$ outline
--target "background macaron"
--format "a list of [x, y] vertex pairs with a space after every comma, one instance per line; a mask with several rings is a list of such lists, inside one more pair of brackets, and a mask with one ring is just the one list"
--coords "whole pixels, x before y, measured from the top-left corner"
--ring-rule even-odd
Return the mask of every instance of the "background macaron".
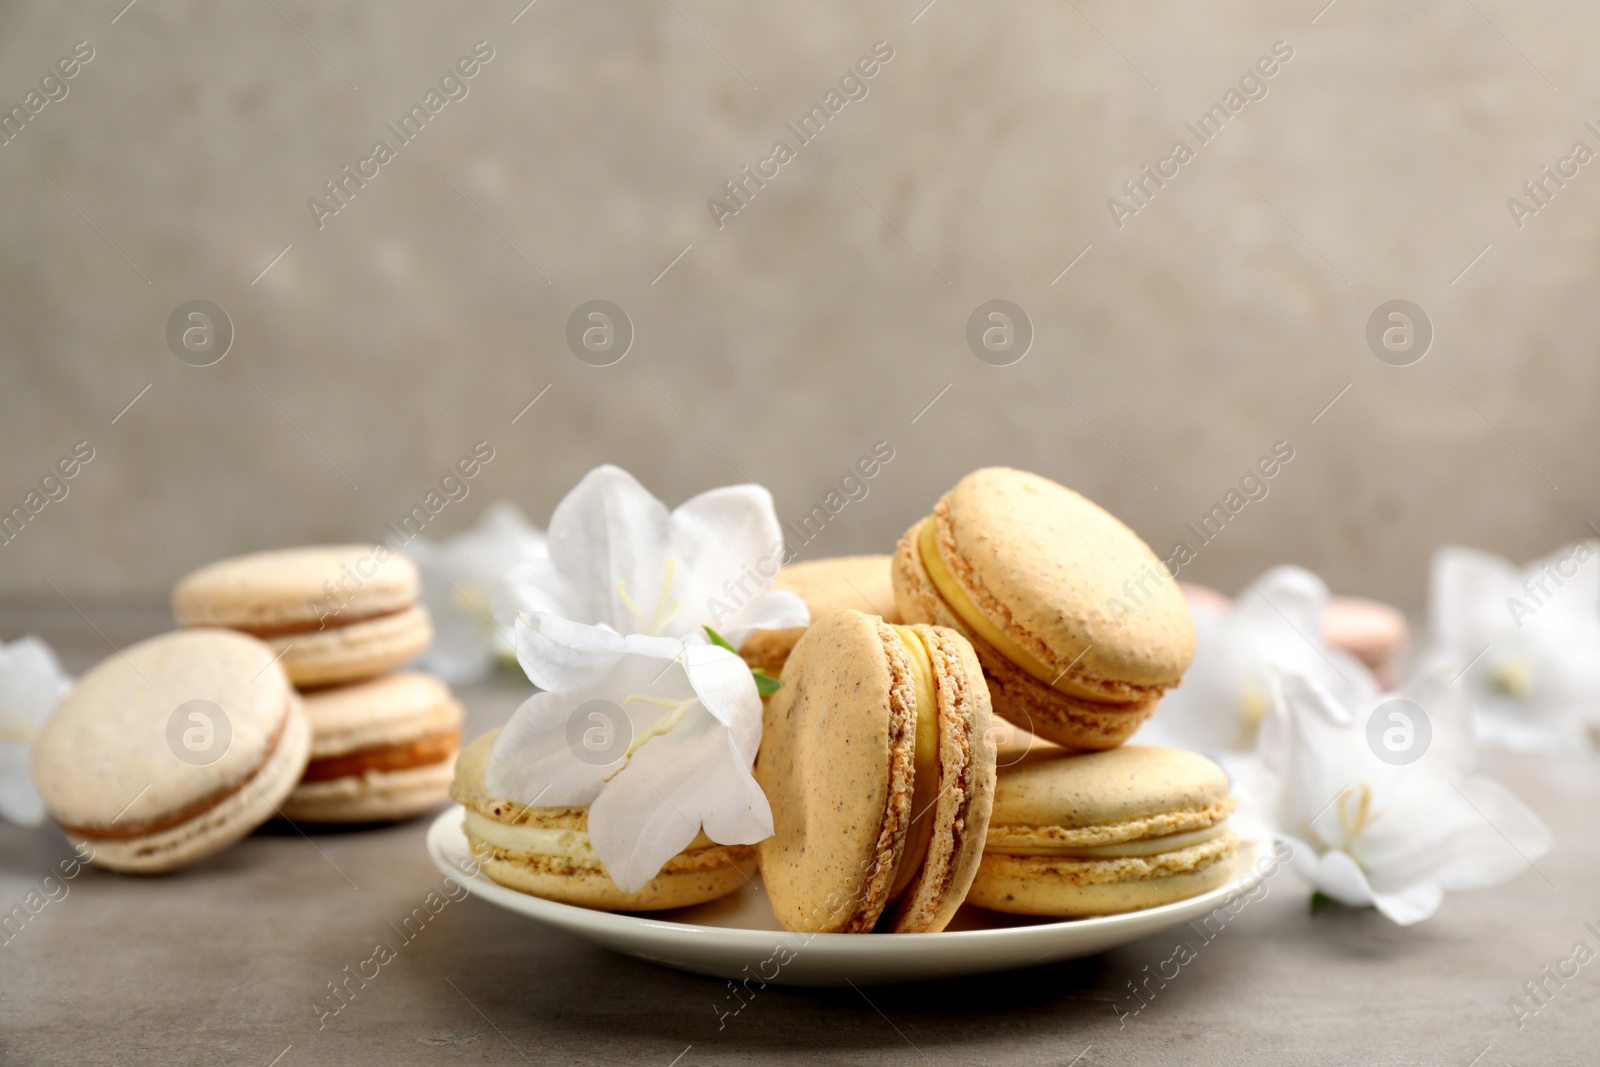
[[1226, 776], [1216, 764], [1194, 752], [1130, 744], [1113, 750], [1077, 754], [1039, 750], [1000, 771], [983, 859], [968, 898], [971, 903], [1003, 912], [1071, 917], [1113, 914], [1171, 903], [1223, 886], [1232, 878], [1240, 842], [1225, 823], [1233, 808]]
[[1105, 749], [1125, 742], [1152, 713], [1162, 692], [1178, 684], [1194, 653], [1195, 632], [1187, 605], [1161, 561], [1131, 529], [1084, 497], [1043, 477], [1007, 468], [986, 468], [968, 475], [901, 539], [892, 574], [901, 617], [951, 627], [971, 641], [988, 676], [996, 712], [1044, 738], [1077, 749]]
[[336, 545], [267, 551], [219, 561], [191, 573], [175, 585], [171, 598], [175, 617], [181, 626], [224, 626], [257, 636], [281, 655], [284, 669], [296, 686], [307, 687], [345, 683], [372, 677], [406, 663], [426, 648], [433, 634], [427, 611], [418, 605], [419, 577], [414, 563], [383, 545]]
[[313, 691], [303, 699], [312, 730], [311, 758], [301, 782], [282, 807], [290, 820], [323, 823], [357, 823], [407, 818], [435, 808], [448, 797], [464, 712], [442, 681], [421, 672], [402, 672], [347, 686]]
[[[878, 615], [893, 624], [900, 621], [891, 578], [892, 557], [887, 554], [828, 558], [802, 562], [782, 568], [772, 584], [774, 588], [795, 592], [805, 603], [813, 621], [836, 610], [850, 609]], [[739, 651], [752, 667], [759, 667], [776, 676], [806, 627], [757, 631], [747, 638]]]
[[894, 626], [875, 616], [844, 609], [817, 619], [798, 642], [783, 671], [784, 686], [765, 703], [763, 740], [753, 771], [772, 805], [776, 833], [756, 846], [769, 899], [780, 923], [790, 930], [865, 933], [884, 925], [897, 932], [942, 931], [963, 900], [980, 858], [994, 787], [994, 759], [987, 746], [991, 710], [981, 668], [969, 644], [951, 629]]
[[227, 630], [201, 628], [157, 636], [117, 652], [88, 672], [48, 717], [33, 743], [31, 772], [47, 809], [75, 844], [97, 864], [121, 871], [149, 873], [174, 869], [227, 846], [273, 816], [299, 780], [309, 756], [310, 730], [297, 696], [267, 646], [256, 639]]
[[491, 795], [483, 784], [493, 746], [499, 734], [498, 728], [475, 739], [460, 754], [449, 795], [466, 809], [463, 828], [478, 867], [497, 883], [538, 897], [601, 910], [651, 911], [682, 907], [716, 900], [750, 883], [755, 867], [755, 848], [748, 845], [717, 845], [701, 834], [665, 865], [659, 874], [638, 891], [624, 892], [613, 882], [588, 842], [586, 807], [534, 807]]

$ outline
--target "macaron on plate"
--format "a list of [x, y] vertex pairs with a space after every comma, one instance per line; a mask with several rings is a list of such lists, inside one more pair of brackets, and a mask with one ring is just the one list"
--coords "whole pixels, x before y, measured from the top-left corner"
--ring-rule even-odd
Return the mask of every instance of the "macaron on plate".
[[427, 849], [435, 866], [481, 900], [626, 955], [698, 974], [777, 985], [828, 986], [883, 984], [947, 978], [1025, 968], [1092, 955], [1201, 918], [1260, 884], [1256, 845], [1244, 843], [1235, 859], [1235, 876], [1225, 884], [1178, 902], [1115, 915], [1065, 921], [1045, 921], [962, 906], [943, 932], [884, 934], [786, 932], [779, 924], [758, 875], [737, 892], [704, 905], [638, 914], [595, 910], [540, 898], [499, 885], [476, 868], [462, 825], [466, 810], [457, 804], [437, 817], [427, 835]]

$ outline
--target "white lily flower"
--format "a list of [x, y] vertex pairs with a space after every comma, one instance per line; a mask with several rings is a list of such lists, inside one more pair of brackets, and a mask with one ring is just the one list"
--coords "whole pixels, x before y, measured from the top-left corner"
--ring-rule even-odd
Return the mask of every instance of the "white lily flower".
[[548, 533], [549, 558], [525, 562], [507, 574], [495, 592], [495, 617], [508, 626], [521, 615], [543, 612], [617, 632], [699, 638], [705, 625], [720, 631], [736, 649], [753, 630], [806, 626], [810, 620], [803, 601], [793, 593], [769, 588], [786, 554], [769, 491], [754, 485], [729, 486], [699, 494], [671, 512], [627, 472], [609, 465], [593, 469], [555, 508]]
[[0, 818], [21, 825], [38, 825], [44, 817], [43, 804], [32, 783], [29, 767], [30, 744], [37, 731], [62, 697], [71, 689], [74, 680], [63, 670], [50, 647], [38, 637], [28, 636], [7, 645], [0, 642]]
[[587, 806], [589, 842], [614, 882], [627, 893], [640, 889], [702, 831], [713, 843], [753, 844], [774, 832], [770, 806], [751, 772], [761, 735], [762, 705], [750, 668], [736, 654], [700, 639], [618, 634], [609, 627], [579, 624], [542, 612], [518, 620], [518, 655], [530, 677], [544, 690], [525, 701], [496, 740], [485, 778], [490, 793], [532, 806]]
[[436, 543], [420, 536], [399, 547], [418, 564], [422, 586], [421, 597], [432, 618], [435, 636], [432, 644], [419, 660], [421, 666], [451, 683], [475, 682], [491, 673], [497, 659], [515, 657], [510, 625], [496, 625], [492, 613], [493, 593], [500, 579], [517, 565], [546, 556], [546, 535], [530, 523], [516, 506], [506, 500], [491, 503], [473, 529]]
[[1473, 745], [1470, 719], [1463, 690], [1449, 683], [1450, 669], [1435, 664], [1396, 694], [1380, 694], [1374, 686], [1355, 704], [1340, 699], [1315, 680], [1294, 674], [1282, 674], [1261, 737], [1262, 770], [1240, 788], [1242, 820], [1248, 833], [1254, 821], [1294, 844], [1296, 870], [1324, 895], [1351, 906], [1371, 905], [1398, 925], [1410, 925], [1433, 915], [1446, 892], [1497, 885], [1524, 871], [1553, 847], [1551, 832], [1531, 810], [1496, 781], [1472, 775]]
[[1374, 684], [1370, 672], [1357, 658], [1327, 645], [1323, 635], [1329, 591], [1319, 577], [1301, 568], [1280, 565], [1257, 577], [1230, 604], [1208, 591], [1188, 599], [1196, 628], [1195, 656], [1180, 686], [1164, 695], [1156, 713], [1141, 731], [1138, 741], [1192, 749], [1216, 758], [1232, 775], [1240, 771], [1255, 747], [1259, 726], [1269, 710], [1275, 670], [1291, 671], [1314, 679], [1339, 696], [1352, 700]]
[[1436, 650], [1468, 668], [1461, 682], [1469, 693], [1480, 738], [1485, 745], [1522, 751], [1556, 751], [1583, 743], [1586, 721], [1600, 706], [1600, 543], [1580, 542], [1522, 568], [1491, 554], [1459, 547], [1442, 547], [1433, 558], [1430, 586], [1430, 633]]

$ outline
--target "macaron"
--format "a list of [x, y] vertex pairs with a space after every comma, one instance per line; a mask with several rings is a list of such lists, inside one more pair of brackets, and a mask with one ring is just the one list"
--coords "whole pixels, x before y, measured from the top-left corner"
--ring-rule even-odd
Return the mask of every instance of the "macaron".
[[[805, 602], [812, 621], [840, 609], [851, 609], [878, 615], [892, 624], [900, 622], [891, 579], [892, 557], [887, 555], [866, 555], [822, 559], [798, 563], [782, 568], [772, 584], [774, 588], [793, 592]], [[739, 652], [751, 666], [762, 668], [776, 677], [806, 627], [794, 627], [776, 630], [759, 630], [748, 637]]]
[[205, 628], [170, 633], [135, 644], [109, 657], [83, 676], [43, 724], [32, 746], [31, 773], [46, 807], [76, 847], [100, 866], [125, 872], [152, 873], [175, 869], [228, 846], [274, 815], [300, 779], [310, 753], [310, 728], [297, 696], [266, 644], [233, 631]]
[[1226, 824], [1234, 805], [1224, 772], [1207, 758], [1184, 750], [1130, 744], [1113, 750], [1080, 754], [1037, 752], [1001, 769], [982, 862], [967, 899], [972, 903], [996, 911], [1034, 915], [1082, 917], [1123, 913], [1186, 899], [1225, 885], [1233, 876], [1240, 842]]
[[700, 833], [683, 852], [669, 860], [656, 877], [636, 892], [623, 892], [613, 881], [589, 844], [586, 807], [534, 807], [491, 795], [485, 787], [485, 777], [493, 745], [500, 732], [498, 728], [475, 739], [460, 754], [449, 795], [466, 809], [463, 828], [478, 868], [500, 885], [550, 900], [606, 911], [650, 911], [683, 907], [718, 899], [749, 883], [756, 866], [755, 847], [748, 845], [718, 845]]
[[303, 697], [312, 732], [311, 757], [301, 781], [282, 808], [285, 816], [294, 821], [322, 823], [358, 823], [404, 819], [432, 809], [445, 801], [453, 778], [464, 712], [443, 682], [420, 672], [399, 672], [352, 685], [314, 691]]
[[228, 627], [258, 637], [282, 655], [284, 669], [295, 686], [310, 687], [346, 683], [374, 677], [409, 661], [427, 647], [433, 635], [427, 611], [417, 604], [420, 580], [414, 563], [383, 545], [335, 545], [269, 551], [218, 561], [190, 574], [175, 585], [170, 600], [179, 625]]
[[1331, 597], [1328, 603], [1324, 618], [1324, 638], [1329, 645], [1354, 655], [1375, 672], [1383, 672], [1390, 668], [1408, 642], [1408, 627], [1405, 615], [1392, 606], [1368, 599], [1348, 597]]
[[980, 859], [994, 791], [995, 765], [989, 742], [991, 707], [981, 668], [970, 644], [952, 629], [922, 625], [900, 627], [855, 610], [840, 610], [814, 621], [796, 645], [783, 670], [783, 687], [765, 703], [763, 737], [753, 772], [772, 805], [775, 833], [756, 845], [767, 893], [778, 921], [788, 930], [844, 933], [940, 931], [946, 927], [966, 895]]
[[1080, 494], [1037, 475], [1007, 468], [983, 468], [965, 477], [901, 538], [892, 580], [902, 619], [954, 628], [972, 643], [983, 666], [998, 714], [1050, 741], [1077, 749], [1107, 749], [1122, 743], [1152, 714], [1162, 693], [1178, 684], [1194, 653], [1195, 630], [1182, 594], [1155, 553], [1128, 527]]

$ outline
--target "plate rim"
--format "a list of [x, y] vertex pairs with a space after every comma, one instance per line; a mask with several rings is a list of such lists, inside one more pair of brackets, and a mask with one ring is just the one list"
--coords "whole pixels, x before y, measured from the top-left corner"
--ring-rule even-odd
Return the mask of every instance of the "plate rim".
[[1185, 900], [1114, 915], [1031, 923], [991, 929], [898, 933], [890, 937], [864, 937], [854, 934], [707, 926], [694, 923], [649, 918], [648, 913], [610, 912], [553, 901], [500, 885], [479, 869], [471, 875], [455, 866], [444, 853], [444, 835], [455, 834], [466, 840], [461, 824], [466, 808], [456, 802], [433, 819], [426, 834], [426, 848], [436, 869], [460, 882], [470, 893], [513, 912], [562, 929], [578, 928], [606, 936], [636, 937], [647, 931], [656, 937], [698, 942], [718, 941], [727, 947], [768, 948], [775, 939], [803, 939], [809, 948], [827, 944], [832, 952], [875, 955], [924, 951], [932, 943], [957, 951], [962, 946], [989, 945], [997, 947], [1011, 941], [1077, 932], [1111, 933], [1125, 928], [1131, 940], [1215, 910], [1244, 886], [1255, 875], [1255, 865], [1269, 841], [1253, 838], [1241, 842], [1241, 855], [1251, 861], [1227, 884]]

